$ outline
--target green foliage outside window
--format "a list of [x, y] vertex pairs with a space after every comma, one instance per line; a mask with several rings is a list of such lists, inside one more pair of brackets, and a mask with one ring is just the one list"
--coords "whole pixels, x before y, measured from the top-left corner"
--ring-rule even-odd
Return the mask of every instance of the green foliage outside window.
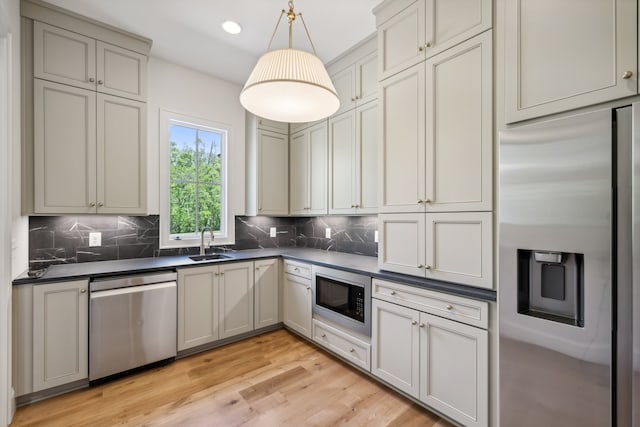
[[197, 233], [206, 225], [214, 231], [221, 231], [223, 159], [223, 146], [225, 134], [214, 130], [205, 130], [172, 124], [170, 130], [170, 234], [175, 235]]

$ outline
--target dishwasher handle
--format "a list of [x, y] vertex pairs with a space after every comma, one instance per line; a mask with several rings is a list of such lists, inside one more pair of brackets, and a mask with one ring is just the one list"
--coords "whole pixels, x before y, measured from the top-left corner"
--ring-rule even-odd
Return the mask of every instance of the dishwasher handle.
[[145, 285], [149, 284], [169, 282], [177, 280], [177, 273], [174, 271], [168, 272], [154, 273], [148, 273], [144, 274], [101, 278], [93, 279], [90, 283], [90, 291], [93, 292], [97, 291]]
[[176, 281], [171, 281], [173, 282], [157, 283], [148, 285], [134, 286], [104, 290], [100, 291], [92, 291], [90, 294], [90, 300], [97, 300], [103, 298], [116, 296], [121, 295], [133, 294], [138, 293], [163, 289], [168, 288], [176, 288], [177, 286]]

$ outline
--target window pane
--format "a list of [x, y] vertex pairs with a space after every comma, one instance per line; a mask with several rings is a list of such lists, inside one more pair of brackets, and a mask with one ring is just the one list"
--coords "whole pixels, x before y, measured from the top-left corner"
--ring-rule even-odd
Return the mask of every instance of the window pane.
[[177, 125], [170, 125], [170, 181], [182, 180], [193, 181], [196, 175], [196, 130], [191, 128]]
[[196, 184], [170, 183], [170, 234], [175, 234], [192, 233], [196, 232]]
[[221, 191], [220, 186], [214, 185], [204, 185], [200, 184], [198, 190], [198, 196], [199, 202], [198, 206], [199, 212], [198, 212], [200, 227], [208, 226], [215, 231], [220, 231], [221, 196]]
[[221, 181], [221, 168], [222, 144], [224, 136], [222, 133], [199, 130], [198, 134], [199, 138], [199, 162], [198, 181], [213, 184], [219, 184]]

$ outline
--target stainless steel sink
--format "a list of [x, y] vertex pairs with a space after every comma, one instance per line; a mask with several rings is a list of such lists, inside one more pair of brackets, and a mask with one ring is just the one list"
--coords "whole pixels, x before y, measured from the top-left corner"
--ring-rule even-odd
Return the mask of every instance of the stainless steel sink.
[[210, 254], [200, 255], [189, 256], [190, 259], [196, 262], [218, 260], [230, 258], [229, 256], [221, 254], [215, 253], [214, 254]]

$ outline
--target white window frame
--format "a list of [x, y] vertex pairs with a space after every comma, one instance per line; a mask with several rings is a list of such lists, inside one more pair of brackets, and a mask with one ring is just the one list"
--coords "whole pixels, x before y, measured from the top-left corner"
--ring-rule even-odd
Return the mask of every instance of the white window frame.
[[[215, 245], [234, 244], [234, 238], [233, 234], [234, 226], [229, 224], [231, 218], [228, 194], [230, 184], [228, 179], [229, 149], [232, 139], [232, 130], [230, 125], [205, 119], [185, 115], [164, 110], [160, 110], [160, 130], [159, 134], [160, 156], [159, 172], [160, 176], [160, 248], [173, 248], [192, 247], [200, 245], [200, 233], [181, 235], [182, 239], [172, 239], [170, 233], [170, 126], [175, 124], [210, 131], [221, 131], [226, 133], [226, 137], [222, 147], [222, 165], [221, 178], [222, 182], [221, 195], [221, 207], [220, 230], [214, 233], [214, 241], [210, 244]], [[209, 233], [205, 233], [205, 244], [209, 244]]]

